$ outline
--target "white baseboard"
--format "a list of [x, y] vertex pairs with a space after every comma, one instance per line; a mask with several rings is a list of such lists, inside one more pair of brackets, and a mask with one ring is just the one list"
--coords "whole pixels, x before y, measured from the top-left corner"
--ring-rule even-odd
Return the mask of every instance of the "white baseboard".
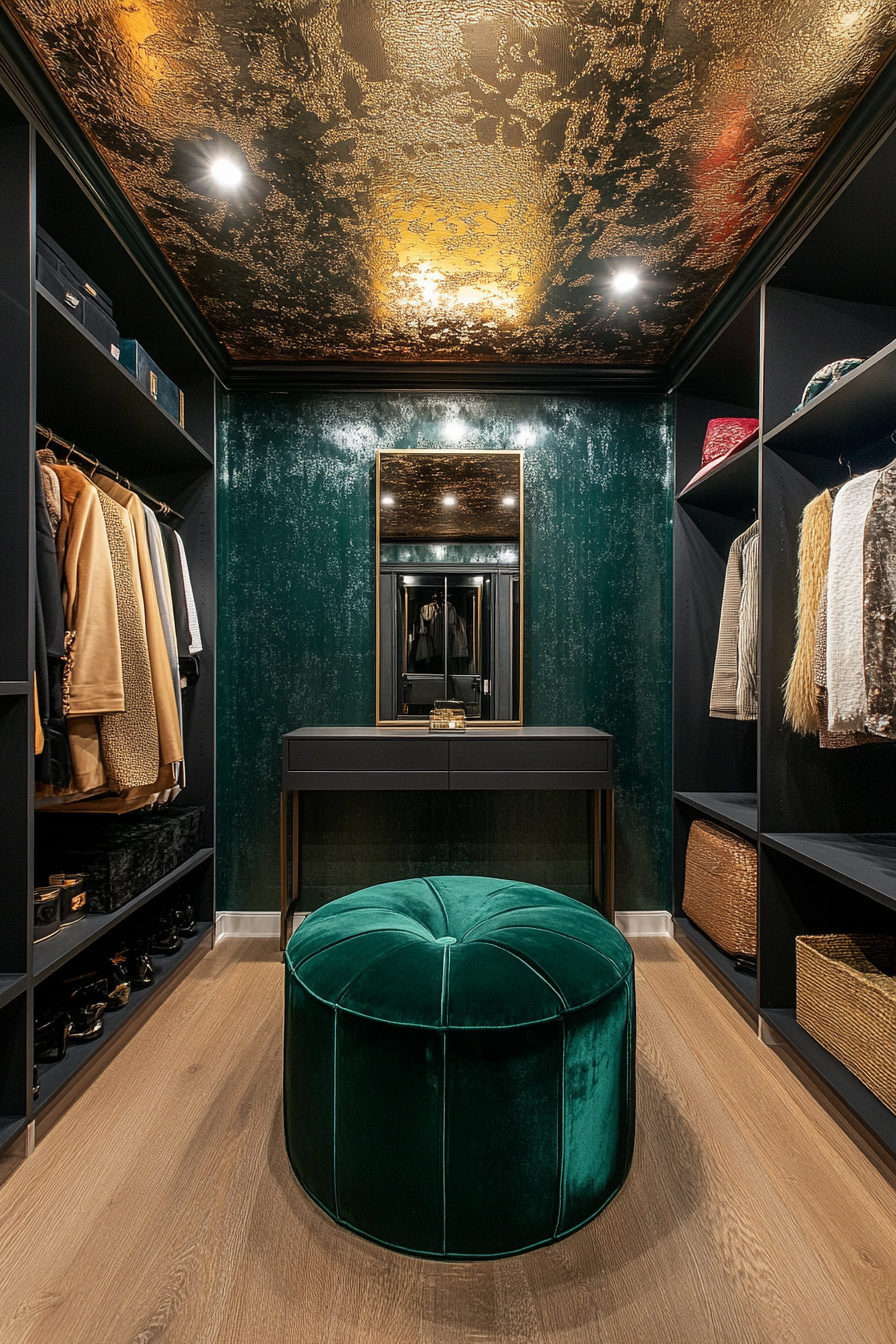
[[[228, 938], [279, 938], [280, 928], [280, 915], [278, 911], [218, 911], [216, 918], [216, 942]], [[293, 929], [304, 915], [293, 915]]]
[[[216, 918], [216, 941], [231, 937], [248, 938], [279, 938], [279, 911], [219, 911]], [[672, 921], [668, 912], [661, 910], [644, 911], [618, 911], [614, 920], [618, 929], [628, 938], [640, 936], [672, 936]], [[292, 921], [293, 929], [304, 918], [304, 914], [295, 914]]]
[[673, 937], [673, 928], [671, 916], [666, 910], [648, 910], [646, 911], [617, 911], [615, 917], [616, 926], [626, 938], [642, 936], [656, 936]]

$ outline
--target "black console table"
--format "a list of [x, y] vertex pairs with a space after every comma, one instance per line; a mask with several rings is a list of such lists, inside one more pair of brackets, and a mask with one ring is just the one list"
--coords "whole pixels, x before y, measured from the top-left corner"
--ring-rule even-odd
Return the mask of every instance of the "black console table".
[[298, 907], [301, 874], [300, 799], [303, 791], [346, 790], [584, 790], [593, 792], [592, 880], [595, 905], [612, 921], [615, 912], [614, 849], [613, 736], [585, 727], [470, 728], [463, 734], [431, 734], [426, 728], [310, 727], [283, 735], [281, 814], [281, 950], [285, 947], [289, 920]]

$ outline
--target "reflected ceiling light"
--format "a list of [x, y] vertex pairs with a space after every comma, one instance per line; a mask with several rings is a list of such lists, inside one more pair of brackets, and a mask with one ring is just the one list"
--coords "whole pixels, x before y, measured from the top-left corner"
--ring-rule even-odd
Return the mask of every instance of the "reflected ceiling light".
[[388, 507], [394, 505], [394, 499], [392, 495], [385, 494], [381, 496], [381, 504]]
[[637, 287], [639, 281], [639, 277], [637, 273], [631, 270], [622, 270], [613, 277], [612, 284], [613, 289], [618, 293], [623, 294], [628, 293]]
[[505, 507], [509, 507], [514, 505], [516, 501], [515, 497], [511, 495], [508, 495], [503, 498], [502, 502]]
[[450, 494], [443, 497], [443, 505], [449, 507], [453, 507], [457, 502], [456, 496]]
[[442, 427], [442, 431], [445, 438], [451, 441], [457, 442], [462, 438], [466, 428], [465, 424], [462, 420], [456, 419], [452, 419], [445, 422]]
[[516, 444], [522, 447], [531, 446], [535, 443], [536, 435], [535, 430], [528, 426], [521, 426], [515, 438]]
[[243, 178], [243, 171], [230, 159], [222, 157], [214, 161], [209, 168], [210, 177], [221, 187], [230, 188], [238, 186]]

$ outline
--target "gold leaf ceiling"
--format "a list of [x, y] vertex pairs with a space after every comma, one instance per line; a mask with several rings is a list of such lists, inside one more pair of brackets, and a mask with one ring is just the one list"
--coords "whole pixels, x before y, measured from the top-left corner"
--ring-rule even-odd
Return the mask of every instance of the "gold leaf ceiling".
[[[667, 359], [896, 45], [896, 6], [889, 0], [275, 0], [15, 0], [8, 6], [56, 84], [228, 351], [238, 360], [461, 360], [612, 364], [657, 363]], [[209, 156], [223, 153], [243, 166], [245, 181], [225, 200], [205, 175]], [[613, 296], [610, 278], [627, 260], [642, 281], [632, 295]]]

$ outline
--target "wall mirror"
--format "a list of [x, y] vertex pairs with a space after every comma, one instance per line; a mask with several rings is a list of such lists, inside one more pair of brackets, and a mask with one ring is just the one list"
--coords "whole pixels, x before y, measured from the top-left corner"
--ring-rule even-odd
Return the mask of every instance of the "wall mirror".
[[377, 453], [376, 475], [377, 621], [377, 723], [425, 726], [436, 699], [463, 700], [468, 725], [519, 725], [522, 718], [522, 611], [523, 487], [522, 454], [517, 451], [420, 451], [384, 450]]

